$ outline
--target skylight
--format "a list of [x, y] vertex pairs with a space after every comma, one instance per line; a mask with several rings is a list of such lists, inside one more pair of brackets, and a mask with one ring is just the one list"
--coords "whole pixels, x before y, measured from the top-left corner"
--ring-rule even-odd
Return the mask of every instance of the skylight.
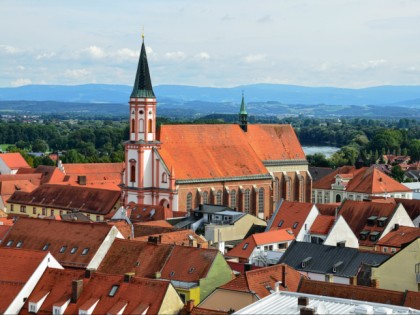
[[73, 254], [77, 251], [78, 247], [73, 247], [70, 252], [72, 254]]
[[115, 295], [119, 288], [119, 285], [113, 285], [109, 293], [110, 298], [111, 297], [115, 296]]
[[9, 240], [6, 245], [6, 247], [10, 247], [13, 243], [14, 241], [13, 240]]
[[20, 248], [22, 246], [23, 242], [24, 241], [18, 241], [17, 245], [16, 243], [16, 248]]
[[299, 223], [300, 222], [295, 222], [292, 227], [294, 229], [296, 229]]
[[280, 220], [279, 224], [278, 222], [278, 227], [281, 227], [283, 225], [284, 221], [285, 220]]
[[89, 248], [84, 248], [81, 254], [81, 255], [85, 255], [89, 252]]
[[66, 251], [67, 247], [68, 246], [62, 246], [59, 252], [62, 253], [64, 253]]
[[44, 251], [48, 249], [50, 245], [50, 243], [46, 243], [43, 247], [42, 250]]
[[249, 243], [245, 243], [243, 247], [243, 251], [244, 250], [248, 247]]

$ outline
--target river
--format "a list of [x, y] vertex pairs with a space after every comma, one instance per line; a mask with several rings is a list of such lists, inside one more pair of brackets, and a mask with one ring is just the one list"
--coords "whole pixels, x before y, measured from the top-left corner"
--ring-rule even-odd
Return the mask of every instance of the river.
[[321, 153], [325, 155], [328, 158], [333, 154], [339, 150], [341, 148], [336, 147], [326, 146], [302, 146], [303, 149], [306, 155], [310, 154], [311, 155], [317, 153]]

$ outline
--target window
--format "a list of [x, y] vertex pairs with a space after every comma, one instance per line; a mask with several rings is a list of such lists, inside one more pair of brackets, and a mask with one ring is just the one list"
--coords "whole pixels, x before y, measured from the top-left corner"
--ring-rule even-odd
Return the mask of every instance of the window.
[[391, 248], [391, 253], [395, 253], [396, 252], [396, 248]]
[[119, 285], [113, 285], [109, 293], [110, 298], [111, 297], [115, 296], [115, 295], [119, 288]]
[[216, 196], [216, 203], [217, 205], [221, 205], [222, 203], [222, 191], [220, 190], [218, 190]]
[[186, 295], [183, 293], [179, 293], [180, 298], [185, 305], [186, 302]]
[[23, 241], [18, 241], [17, 245], [16, 243], [16, 248], [21, 248], [23, 244]]
[[377, 219], [377, 216], [370, 216], [367, 220], [367, 225], [370, 226], [374, 226]]
[[45, 216], [46, 214], [46, 208], [42, 208], [42, 215]]
[[388, 252], [388, 248], [387, 247], [383, 247], [383, 252], [386, 253]]
[[244, 211], [245, 213], [249, 213], [250, 211], [250, 202], [251, 204], [250, 195], [250, 189], [246, 189], [245, 192], [245, 204]]
[[370, 241], [375, 242], [378, 238], [380, 233], [375, 231], [376, 232], [371, 232], [369, 238]]
[[192, 194], [190, 191], [187, 195], [186, 204], [186, 210], [189, 211], [192, 209]]
[[14, 210], [14, 206], [15, 205], [11, 204], [11, 209], [10, 207], [12, 213]]
[[26, 206], [22, 206], [21, 204], [20, 208], [20, 212], [22, 213], [26, 213]]
[[49, 210], [51, 211], [51, 216], [54, 216], [54, 209]]
[[73, 254], [77, 251], [78, 247], [73, 247], [70, 252], [72, 254]]
[[292, 227], [294, 229], [296, 229], [299, 223], [300, 222], [295, 222]]
[[284, 221], [285, 220], [280, 220], [279, 224], [278, 222], [278, 227], [281, 227], [283, 225]]
[[336, 203], [340, 203], [341, 201], [341, 195], [337, 194], [336, 197]]
[[152, 128], [153, 130], [152, 123], [153, 123], [152, 119], [149, 119], [148, 122], [148, 133], [152, 133]]
[[231, 193], [231, 208], [235, 209], [236, 207], [236, 190], [232, 190]]
[[135, 182], [136, 174], [136, 168], [134, 164], [132, 166], [131, 164], [130, 173], [130, 182]]
[[168, 173], [164, 172], [162, 174], [162, 183], [167, 183], [167, 174]]
[[193, 273], [195, 269], [194, 267], [190, 267], [188, 271], [189, 274]]
[[277, 202], [279, 201], [279, 178], [277, 178], [275, 179], [274, 188], [274, 201]]
[[324, 192], [324, 203], [329, 203], [329, 192]]
[[387, 217], [380, 217], [377, 221], [377, 226], [380, 227], [384, 227], [387, 220]]
[[81, 255], [85, 255], [89, 252], [89, 248], [84, 248], [81, 254]]
[[260, 213], [264, 213], [264, 188], [260, 188], [258, 192], [258, 212]]
[[170, 277], [173, 277], [175, 273], [176, 272], [172, 271], [170, 273]]
[[317, 203], [322, 203], [322, 192], [320, 192], [322, 191], [318, 192], [317, 199]]
[[245, 243], [243, 247], [243, 250], [247, 249], [247, 248], [249, 245], [249, 243]]
[[66, 251], [67, 247], [66, 245], [61, 247], [59, 252], [62, 253], [64, 253]]
[[144, 131], [144, 121], [145, 120], [141, 119], [139, 121], [139, 132], [143, 133]]
[[135, 121], [133, 118], [131, 121], [131, 132], [134, 133], [135, 131]]
[[208, 202], [208, 192], [206, 191], [204, 191], [202, 197], [203, 195], [203, 204], [207, 204]]
[[33, 207], [33, 214], [36, 214], [36, 207]]
[[360, 240], [366, 240], [368, 235], [369, 235], [370, 232], [366, 230], [363, 230], [360, 234]]
[[42, 250], [45, 251], [49, 248], [50, 244], [51, 243], [47, 243], [43, 246]]
[[9, 240], [6, 245], [6, 247], [11, 247], [14, 241], [13, 240]]
[[96, 221], [100, 221], [100, 216], [98, 214], [96, 217]]

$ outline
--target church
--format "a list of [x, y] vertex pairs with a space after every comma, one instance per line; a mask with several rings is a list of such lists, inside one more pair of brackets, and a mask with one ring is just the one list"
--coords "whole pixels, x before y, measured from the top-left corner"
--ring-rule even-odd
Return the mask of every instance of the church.
[[125, 169], [123, 175], [122, 200], [125, 205], [132, 203], [138, 204], [159, 205], [174, 211], [186, 212], [197, 207], [201, 204], [212, 204], [225, 205], [242, 212], [249, 213], [264, 219], [270, 217], [280, 199], [291, 201], [310, 202], [312, 181], [304, 152], [291, 125], [269, 124], [248, 124], [248, 116], [243, 94], [239, 115], [239, 124], [191, 125], [163, 125], [156, 129], [156, 97], [153, 90], [144, 41], [143, 39], [135, 80], [129, 102], [130, 116], [130, 127], [129, 140], [125, 142]]

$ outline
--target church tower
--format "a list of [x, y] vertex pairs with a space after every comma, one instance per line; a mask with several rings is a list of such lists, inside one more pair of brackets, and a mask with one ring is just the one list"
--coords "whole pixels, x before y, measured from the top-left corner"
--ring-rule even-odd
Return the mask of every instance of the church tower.
[[244, 98], [244, 94], [242, 92], [242, 100], [239, 114], [239, 118], [240, 126], [243, 131], [247, 132], [248, 115], [246, 111]]

